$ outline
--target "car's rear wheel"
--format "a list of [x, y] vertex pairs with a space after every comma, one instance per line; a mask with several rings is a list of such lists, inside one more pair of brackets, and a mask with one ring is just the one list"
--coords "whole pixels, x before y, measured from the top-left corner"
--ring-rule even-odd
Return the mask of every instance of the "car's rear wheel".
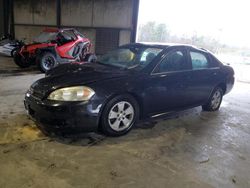
[[26, 68], [30, 66], [30, 63], [23, 57], [17, 52], [16, 52], [14, 56], [14, 60], [15, 64], [22, 68]]
[[120, 136], [125, 134], [129, 132], [137, 121], [139, 116], [139, 108], [137, 103], [135, 99], [129, 95], [122, 95], [114, 98], [108, 102], [104, 109], [101, 120], [101, 126], [102, 130], [106, 135], [111, 136]]
[[202, 109], [205, 111], [217, 111], [220, 107], [222, 100], [223, 96], [223, 92], [222, 88], [218, 87], [216, 88], [215, 88], [210, 98], [209, 99], [208, 103], [202, 106]]
[[57, 64], [56, 58], [55, 57], [53, 53], [49, 52], [45, 52], [43, 53], [42, 53], [38, 56], [37, 61], [38, 67], [41, 72], [43, 72], [43, 73], [48, 71], [54, 68]]

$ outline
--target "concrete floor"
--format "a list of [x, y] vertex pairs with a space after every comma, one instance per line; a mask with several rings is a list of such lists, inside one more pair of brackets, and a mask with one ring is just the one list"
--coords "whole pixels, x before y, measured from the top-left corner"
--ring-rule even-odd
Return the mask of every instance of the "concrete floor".
[[157, 120], [157, 124], [151, 123], [140, 125], [125, 136], [118, 138], [110, 138], [93, 133], [78, 135], [67, 138], [50, 138], [43, 135], [26, 115], [23, 105], [24, 93], [32, 82], [44, 76], [37, 71], [30, 69], [21, 72], [14, 64], [11, 59], [0, 57], [0, 64], [0, 147], [0, 187], [14, 188], [37, 187], [59, 188], [78, 187], [134, 187], [138, 188], [153, 187], [159, 188], [164, 187], [188, 187], [192, 188], [199, 187], [223, 187], [227, 188], [234, 187], [250, 187], [250, 97], [250, 84], [237, 82], [231, 93], [225, 96], [220, 111], [212, 113], [202, 112], [200, 107], [173, 115], [164, 120]]

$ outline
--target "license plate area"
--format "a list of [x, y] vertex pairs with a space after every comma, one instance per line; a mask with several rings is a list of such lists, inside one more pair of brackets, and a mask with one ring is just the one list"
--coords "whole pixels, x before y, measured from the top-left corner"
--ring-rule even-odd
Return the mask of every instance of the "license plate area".
[[27, 114], [31, 116], [34, 116], [35, 112], [30, 106], [31, 105], [27, 104], [24, 100], [24, 104]]

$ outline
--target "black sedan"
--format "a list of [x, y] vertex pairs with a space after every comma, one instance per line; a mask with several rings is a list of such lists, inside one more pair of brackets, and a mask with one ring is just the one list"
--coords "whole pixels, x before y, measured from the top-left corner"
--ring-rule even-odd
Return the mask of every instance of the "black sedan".
[[37, 121], [40, 128], [47, 131], [85, 130], [92, 131], [100, 130], [106, 134], [112, 136], [119, 136], [129, 132], [138, 120], [150, 117], [154, 117], [163, 115], [169, 112], [177, 111], [202, 105], [203, 110], [210, 111], [215, 111], [219, 109], [223, 96], [231, 90], [234, 84], [234, 71], [230, 66], [224, 65], [213, 55], [206, 50], [186, 45], [177, 45], [145, 44], [137, 43], [125, 45], [100, 57], [95, 63], [82, 64], [76, 63], [62, 65], [48, 72], [45, 77], [35, 82], [30, 88], [25, 96], [25, 107], [29, 114]]

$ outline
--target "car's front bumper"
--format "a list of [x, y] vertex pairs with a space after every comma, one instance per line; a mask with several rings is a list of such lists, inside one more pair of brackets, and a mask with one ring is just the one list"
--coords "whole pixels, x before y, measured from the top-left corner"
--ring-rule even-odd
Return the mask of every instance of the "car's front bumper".
[[42, 129], [47, 132], [51, 131], [55, 132], [60, 131], [64, 132], [65, 131], [96, 131], [98, 127], [99, 117], [101, 105], [94, 102], [55, 102], [47, 100], [41, 100], [26, 93], [24, 102], [25, 108], [30, 116], [37, 122], [38, 127]]

